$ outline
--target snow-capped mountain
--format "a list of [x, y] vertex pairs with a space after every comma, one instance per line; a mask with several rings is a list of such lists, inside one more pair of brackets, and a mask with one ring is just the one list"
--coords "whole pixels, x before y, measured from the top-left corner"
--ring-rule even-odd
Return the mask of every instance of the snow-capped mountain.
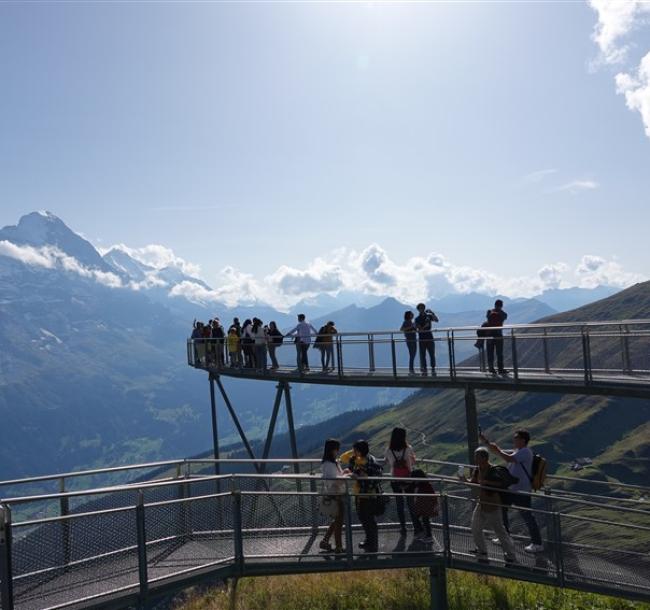
[[5, 240], [19, 246], [31, 246], [35, 248], [52, 247], [73, 258], [86, 268], [98, 270], [104, 272], [111, 272], [115, 270], [104, 260], [91, 243], [67, 227], [65, 223], [52, 213], [45, 211], [41, 212], [33, 212], [21, 217], [17, 225], [0, 228], [0, 241]]

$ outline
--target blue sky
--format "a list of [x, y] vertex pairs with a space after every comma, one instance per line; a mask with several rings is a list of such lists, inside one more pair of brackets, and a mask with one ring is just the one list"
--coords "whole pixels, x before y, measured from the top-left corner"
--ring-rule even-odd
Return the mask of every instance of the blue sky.
[[[0, 225], [14, 224], [21, 214], [48, 208], [99, 246], [163, 244], [184, 260], [200, 266], [202, 276], [212, 285], [241, 281], [242, 273], [256, 286], [266, 286], [289, 266], [296, 277], [321, 279], [332, 266], [360, 267], [381, 284], [381, 269], [400, 277], [434, 252], [443, 256], [447, 267], [490, 274], [515, 291], [547, 264], [565, 264], [565, 282], [578, 283], [584, 254], [601, 257], [610, 277], [620, 275], [622, 284], [649, 274], [650, 249], [645, 246], [650, 218], [650, 138], [643, 130], [642, 111], [650, 112], [650, 91], [638, 70], [650, 44], [640, 14], [622, 25], [595, 0], [593, 8], [584, 2], [494, 3], [8, 3], [0, 6], [0, 134]], [[598, 19], [615, 33], [612, 40], [592, 39]], [[627, 56], [612, 59], [611, 49], [628, 46]], [[620, 81], [618, 73], [628, 74], [627, 98]]]

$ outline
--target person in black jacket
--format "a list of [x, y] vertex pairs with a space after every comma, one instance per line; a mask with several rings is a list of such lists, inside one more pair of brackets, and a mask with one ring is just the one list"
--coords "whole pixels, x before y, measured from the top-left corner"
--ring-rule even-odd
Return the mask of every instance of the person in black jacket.
[[435, 370], [436, 366], [435, 351], [435, 345], [432, 330], [432, 323], [439, 321], [434, 312], [426, 308], [425, 303], [420, 303], [416, 306], [419, 314], [414, 320], [418, 335], [418, 345], [420, 357], [420, 361], [421, 375], [427, 376], [427, 364], [426, 359], [428, 353], [429, 356], [432, 376], [436, 374]]
[[487, 311], [487, 319], [488, 337], [486, 343], [487, 359], [489, 372], [497, 375], [497, 371], [494, 367], [494, 357], [496, 353], [498, 373], [503, 375], [509, 373], [504, 367], [503, 342], [503, 336], [501, 328], [507, 318], [507, 314], [503, 309], [503, 301], [499, 299], [495, 301], [494, 308]]

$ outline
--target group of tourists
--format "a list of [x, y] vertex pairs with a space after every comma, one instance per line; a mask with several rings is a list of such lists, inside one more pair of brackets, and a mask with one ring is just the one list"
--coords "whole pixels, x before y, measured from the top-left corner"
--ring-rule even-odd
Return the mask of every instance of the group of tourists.
[[201, 351], [199, 358], [205, 359], [206, 363], [217, 367], [248, 368], [263, 372], [267, 370], [269, 358], [271, 363], [270, 369], [275, 370], [279, 368], [276, 351], [283, 343], [286, 337], [292, 337], [295, 343], [297, 368], [303, 371], [309, 371], [308, 351], [315, 334], [314, 347], [321, 352], [321, 362], [323, 373], [334, 369], [334, 345], [333, 336], [338, 332], [333, 321], [329, 321], [317, 331], [307, 320], [304, 314], [298, 314], [298, 324], [286, 333], [280, 331], [275, 321], [270, 321], [267, 326], [260, 318], [246, 319], [242, 324], [236, 316], [226, 331], [218, 318], [210, 319], [207, 324], [194, 320], [191, 339], [212, 339], [200, 345]]
[[[369, 443], [363, 439], [355, 442], [350, 450], [340, 453], [341, 445], [337, 439], [328, 439], [324, 446], [321, 469], [323, 482], [320, 503], [320, 513], [329, 517], [330, 523], [320, 543], [320, 549], [337, 554], [344, 553], [342, 538], [344, 515], [343, 497], [346, 490], [346, 479], [350, 479], [351, 491], [354, 496], [356, 512], [366, 537], [358, 546], [370, 554], [379, 550], [377, 517], [384, 514], [389, 498], [384, 495], [380, 478], [385, 473], [391, 477], [391, 485], [402, 538], [408, 535], [406, 513], [407, 509], [416, 542], [426, 545], [435, 544], [430, 520], [439, 515], [437, 496], [425, 472], [416, 467], [417, 460], [404, 428], [393, 428], [389, 443], [384, 452], [383, 466], [370, 452]], [[494, 537], [493, 542], [502, 546], [506, 563], [516, 562], [515, 547], [509, 532], [509, 507], [516, 507], [527, 526], [531, 541], [523, 550], [530, 553], [538, 553], [544, 549], [538, 525], [532, 512], [530, 492], [533, 488], [533, 453], [529, 447], [530, 435], [526, 430], [517, 430], [514, 434], [512, 450], [504, 450], [481, 434], [481, 441], [486, 444], [475, 450], [475, 466], [469, 479], [465, 476], [464, 469], [458, 475], [461, 480], [475, 485], [475, 505], [471, 520], [471, 530], [475, 548], [474, 552], [480, 561], [487, 561], [487, 550], [484, 529], [492, 530]], [[490, 461], [490, 452], [504, 460], [507, 466], [494, 465]]]
[[[295, 345], [297, 369], [303, 372], [310, 372], [308, 353], [311, 346], [320, 351], [321, 370], [326, 373], [335, 370], [335, 336], [338, 332], [334, 322], [329, 321], [317, 330], [306, 318], [304, 314], [299, 314], [296, 325], [284, 333], [280, 331], [275, 321], [271, 321], [267, 324], [257, 317], [244, 320], [243, 325], [236, 316], [226, 330], [217, 316], [206, 323], [194, 321], [192, 339], [212, 339], [198, 346], [197, 352], [206, 363], [218, 367], [247, 368], [265, 372], [270, 358], [270, 369], [275, 370], [279, 368], [276, 352], [286, 338], [292, 338]], [[435, 313], [422, 302], [416, 306], [417, 314], [409, 310], [405, 312], [400, 330], [403, 334], [408, 354], [408, 369], [410, 375], [416, 375], [415, 362], [419, 351], [419, 374], [436, 376], [435, 340], [433, 335], [432, 324], [440, 321]], [[502, 300], [496, 300], [493, 308], [487, 311], [485, 320], [477, 332], [478, 338], [475, 345], [479, 350], [482, 371], [486, 369], [485, 358], [487, 354], [487, 368], [491, 374], [505, 375], [502, 327], [507, 317]]]

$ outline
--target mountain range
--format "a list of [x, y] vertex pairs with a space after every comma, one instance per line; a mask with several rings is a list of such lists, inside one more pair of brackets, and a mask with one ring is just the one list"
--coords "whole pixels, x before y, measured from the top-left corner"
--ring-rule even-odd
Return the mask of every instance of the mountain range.
[[[32, 475], [77, 468], [190, 455], [202, 450], [208, 439], [209, 415], [206, 377], [186, 366], [184, 342], [190, 331], [192, 319], [219, 316], [227, 323], [236, 315], [242, 319], [256, 315], [267, 321], [274, 318], [283, 329], [293, 324], [299, 307], [314, 317], [314, 324], [334, 317], [340, 330], [396, 329], [407, 306], [393, 299], [365, 298], [363, 307], [347, 301], [355, 295], [317, 295], [286, 312], [278, 311], [267, 305], [229, 307], [219, 302], [199, 303], [170, 293], [174, 287], [186, 282], [208, 291], [210, 286], [176, 266], [156, 268], [132, 257], [124, 248], [113, 248], [103, 254], [53, 214], [38, 211], [22, 217], [16, 225], [0, 229], [0, 417], [0, 455], [3, 465], [3, 478]], [[396, 403], [406, 396], [405, 391], [297, 386], [293, 390], [298, 425], [317, 422], [349, 410]], [[274, 391], [270, 383], [228, 380], [228, 392], [249, 435], [260, 436]], [[428, 303], [437, 310], [442, 324], [477, 324], [494, 297], [467, 294], [467, 302], [448, 298]], [[541, 299], [508, 300], [511, 321], [530, 322], [555, 310]], [[221, 433], [227, 437], [234, 429], [226, 419], [220, 421]]]

